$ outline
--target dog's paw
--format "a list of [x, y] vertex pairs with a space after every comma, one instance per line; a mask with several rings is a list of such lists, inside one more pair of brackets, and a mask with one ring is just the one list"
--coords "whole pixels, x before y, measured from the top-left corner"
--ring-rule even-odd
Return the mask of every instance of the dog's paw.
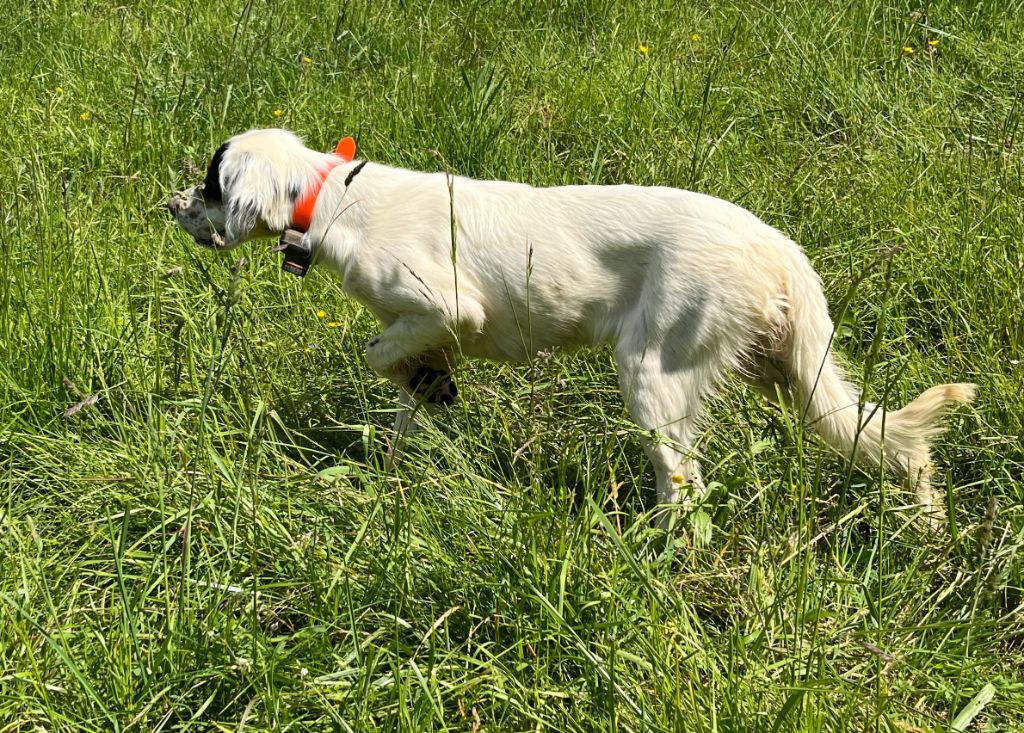
[[433, 369], [424, 365], [418, 367], [411, 377], [408, 385], [413, 394], [421, 395], [424, 394], [432, 388], [435, 382], [445, 375], [442, 371]]
[[447, 406], [454, 404], [458, 395], [458, 390], [454, 382], [449, 375], [445, 375], [442, 381], [438, 383], [433, 393], [428, 396], [428, 401], [432, 403]]
[[454, 403], [458, 395], [458, 389], [451, 377], [450, 373], [425, 366], [420, 366], [415, 372], [409, 382], [409, 387], [413, 394], [422, 397], [427, 403], [449, 406]]

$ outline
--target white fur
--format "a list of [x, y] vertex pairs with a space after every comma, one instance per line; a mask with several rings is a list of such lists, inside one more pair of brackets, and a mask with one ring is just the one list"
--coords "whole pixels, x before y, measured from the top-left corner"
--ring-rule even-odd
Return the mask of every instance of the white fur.
[[[532, 187], [524, 184], [451, 178], [442, 173], [421, 173], [368, 163], [347, 189], [343, 182], [356, 163], [344, 163], [330, 173], [318, 201], [308, 236], [319, 243], [319, 263], [339, 276], [347, 293], [371, 309], [385, 328], [366, 345], [368, 365], [407, 391], [411, 372], [423, 363], [446, 370], [459, 355], [517, 362], [545, 349], [613, 344], [623, 396], [635, 422], [659, 435], [645, 446], [656, 472], [659, 503], [676, 504], [686, 486], [695, 499], [703, 488], [694, 445], [703, 404], [729, 369], [736, 369], [771, 399], [780, 393], [833, 448], [864, 466], [883, 464], [916, 487], [921, 505], [937, 517], [943, 508], [930, 483], [929, 440], [942, 430], [936, 422], [949, 406], [973, 398], [974, 385], [949, 384], [931, 388], [903, 409], [888, 413], [870, 404], [863, 404], [829, 353], [833, 329], [819, 279], [800, 247], [741, 207], [706, 195], [664, 187], [610, 186]], [[224, 249], [256, 234], [286, 229], [292, 212], [289, 191], [304, 187], [332, 157], [307, 149], [295, 135], [279, 130], [255, 130], [231, 139], [219, 173], [225, 195], [223, 211], [207, 210], [210, 222], [225, 218]], [[408, 393], [399, 424], [410, 422]], [[198, 197], [192, 190], [181, 195], [191, 203]], [[452, 207], [457, 233], [452, 242]]]

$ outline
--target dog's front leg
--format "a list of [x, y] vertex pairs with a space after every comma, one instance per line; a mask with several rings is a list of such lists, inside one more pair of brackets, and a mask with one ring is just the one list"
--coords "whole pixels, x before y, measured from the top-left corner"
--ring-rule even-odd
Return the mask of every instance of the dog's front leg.
[[415, 417], [416, 410], [419, 405], [419, 401], [417, 397], [406, 389], [400, 387], [399, 392], [398, 404], [392, 429], [394, 441], [400, 441], [403, 437], [417, 433], [419, 426]]
[[454, 403], [459, 392], [451, 376], [452, 366], [454, 362], [453, 355], [447, 350], [441, 350], [416, 357], [404, 364], [402, 368], [394, 371], [389, 377], [399, 389], [399, 402], [393, 427], [393, 431], [396, 437], [413, 434], [418, 431], [418, 424], [415, 418], [417, 411], [425, 409], [431, 413], [439, 406], [448, 406]]
[[450, 348], [446, 348], [454, 339], [452, 329], [446, 325], [442, 316], [437, 313], [402, 316], [394, 321], [380, 334], [369, 340], [366, 347], [366, 359], [371, 368], [394, 383], [400, 390], [399, 404], [394, 423], [394, 436], [398, 440], [417, 431], [415, 412], [423, 405], [448, 405], [453, 402], [458, 392], [450, 375], [452, 358]]
[[382, 332], [368, 341], [366, 347], [366, 359], [369, 366], [375, 371], [398, 384], [408, 386], [416, 366], [423, 363], [422, 355], [442, 350], [454, 341], [453, 331], [438, 312], [402, 316], [395, 320]]

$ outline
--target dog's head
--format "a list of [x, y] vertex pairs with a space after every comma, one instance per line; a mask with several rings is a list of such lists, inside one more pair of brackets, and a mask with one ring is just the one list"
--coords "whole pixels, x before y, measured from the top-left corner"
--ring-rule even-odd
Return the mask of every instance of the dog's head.
[[229, 249], [248, 239], [276, 234], [288, 228], [296, 200], [324, 166], [329, 156], [306, 148], [297, 136], [282, 129], [259, 129], [246, 132], [232, 138], [218, 148], [210, 162], [204, 181], [190, 188], [173, 194], [166, 204], [178, 223], [200, 246], [222, 250]]

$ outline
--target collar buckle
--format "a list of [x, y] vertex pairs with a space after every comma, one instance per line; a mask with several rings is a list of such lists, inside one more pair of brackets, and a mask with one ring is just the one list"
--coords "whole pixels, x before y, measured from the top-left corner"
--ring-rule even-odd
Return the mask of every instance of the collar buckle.
[[290, 228], [282, 232], [277, 249], [283, 252], [282, 270], [303, 278], [312, 264], [315, 256], [315, 249], [311, 240], [301, 231]]

